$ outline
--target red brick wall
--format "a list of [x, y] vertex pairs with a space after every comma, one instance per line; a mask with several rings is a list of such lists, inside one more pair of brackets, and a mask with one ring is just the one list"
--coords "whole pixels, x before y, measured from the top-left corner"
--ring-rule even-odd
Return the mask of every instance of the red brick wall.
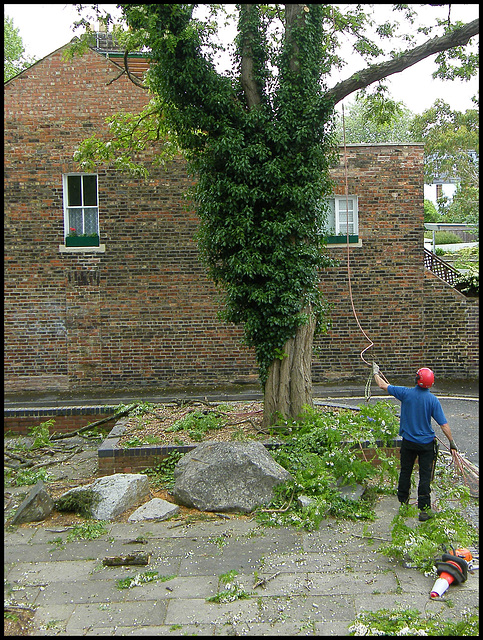
[[[107, 169], [99, 172], [100, 241], [106, 252], [60, 253], [63, 237], [62, 173], [79, 170], [71, 157], [80, 140], [103, 129], [105, 117], [123, 109], [134, 112], [144, 105], [149, 97], [123, 77], [108, 85], [119, 69], [94, 51], [65, 63], [59, 50], [5, 85], [5, 391], [61, 391], [145, 389], [258, 381], [254, 355], [239, 342], [243, 332], [218, 320], [218, 297], [198, 260], [194, 236], [198, 222], [183, 194], [192, 182], [180, 157], [168, 170], [156, 169], [145, 183]], [[425, 333], [433, 327], [425, 318], [423, 250], [423, 148], [419, 145], [354, 145], [348, 148], [349, 193], [359, 195], [359, 233], [363, 246], [350, 248], [353, 299], [361, 326], [375, 344], [365, 357], [377, 361], [388, 377], [411, 375], [425, 355]], [[317, 339], [313, 370], [315, 382], [366, 377], [368, 371], [359, 354], [368, 344], [355, 321], [348, 293], [346, 245], [327, 250], [341, 262], [321, 274], [321, 286], [333, 306], [331, 332]], [[444, 371], [460, 370], [455, 353], [449, 354]], [[343, 162], [333, 172], [343, 194]], [[455, 315], [454, 334], [461, 330], [462, 315]]]
[[[338, 260], [338, 266], [326, 269], [321, 278], [321, 288], [332, 305], [332, 328], [315, 342], [318, 353], [314, 363], [314, 376], [320, 379], [339, 380], [368, 375], [369, 370], [360, 355], [373, 341], [375, 345], [361, 355], [367, 362], [376, 361], [388, 378], [405, 377], [421, 366], [424, 341], [422, 329], [423, 303], [423, 145], [379, 145], [352, 145], [347, 147], [347, 168], [348, 194], [358, 196], [360, 247], [349, 247], [350, 285], [352, 300], [350, 294], [346, 244], [328, 248], [330, 255]], [[342, 196], [345, 192], [344, 154], [341, 149], [339, 166], [334, 169], [333, 175], [337, 182], [336, 193]]]
[[441, 378], [466, 379], [478, 379], [479, 363], [479, 300], [475, 298], [467, 298], [459, 292], [428, 271], [426, 271], [424, 281], [425, 301], [424, 305], [425, 317], [424, 331], [425, 337], [425, 350], [427, 361], [432, 363]]

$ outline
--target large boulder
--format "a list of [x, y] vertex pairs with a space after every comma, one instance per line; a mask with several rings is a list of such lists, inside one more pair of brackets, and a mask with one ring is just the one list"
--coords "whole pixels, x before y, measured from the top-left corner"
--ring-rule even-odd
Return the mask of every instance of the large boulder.
[[257, 442], [204, 442], [181, 458], [174, 470], [175, 483], [172, 494], [176, 501], [184, 506], [193, 507], [203, 511], [224, 511], [248, 513], [258, 506], [269, 504], [274, 496], [273, 489], [277, 485], [293, 477], [273, 459], [262, 444]]

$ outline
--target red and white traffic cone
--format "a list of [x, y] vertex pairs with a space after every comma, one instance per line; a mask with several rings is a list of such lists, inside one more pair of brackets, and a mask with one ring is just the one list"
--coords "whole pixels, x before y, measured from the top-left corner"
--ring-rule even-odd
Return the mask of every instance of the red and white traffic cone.
[[459, 584], [467, 580], [467, 562], [462, 558], [448, 554], [443, 554], [441, 562], [436, 562], [438, 577], [433, 586], [430, 596], [432, 598], [441, 597], [453, 582]]

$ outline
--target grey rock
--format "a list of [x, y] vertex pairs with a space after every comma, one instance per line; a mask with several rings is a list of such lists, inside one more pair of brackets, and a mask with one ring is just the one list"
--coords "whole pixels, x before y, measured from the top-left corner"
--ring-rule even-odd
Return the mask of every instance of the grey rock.
[[154, 498], [137, 509], [129, 516], [128, 521], [131, 522], [137, 522], [146, 520], [159, 521], [165, 520], [179, 513], [180, 509], [179, 506], [164, 500], [158, 498]]
[[307, 507], [314, 502], [314, 499], [304, 495], [301, 495], [297, 498], [297, 502], [300, 507], [303, 508]]
[[353, 485], [342, 485], [338, 486], [338, 490], [342, 497], [348, 500], [358, 501], [361, 498], [365, 491], [365, 487], [359, 484], [355, 484]]
[[102, 520], [111, 520], [128, 509], [140, 503], [141, 501], [150, 496], [149, 481], [147, 476], [143, 474], [113, 474], [113, 475], [100, 478], [95, 481], [92, 485], [92, 490], [99, 497], [92, 509], [92, 514], [95, 519]]
[[112, 520], [127, 510], [137, 505], [150, 496], [149, 483], [148, 477], [143, 474], [115, 474], [99, 478], [93, 483], [72, 489], [62, 495], [61, 499], [72, 493], [92, 491], [93, 495], [93, 500], [91, 508], [91, 514], [94, 519], [101, 520]]
[[10, 524], [18, 524], [43, 520], [50, 515], [54, 506], [54, 501], [48, 492], [45, 488], [43, 481], [39, 481], [30, 491], [18, 508]]
[[204, 442], [180, 459], [174, 470], [175, 483], [172, 494], [178, 503], [204, 511], [226, 511], [248, 513], [258, 506], [269, 504], [274, 497], [273, 489], [277, 485], [293, 477], [273, 459], [262, 444], [257, 442]]

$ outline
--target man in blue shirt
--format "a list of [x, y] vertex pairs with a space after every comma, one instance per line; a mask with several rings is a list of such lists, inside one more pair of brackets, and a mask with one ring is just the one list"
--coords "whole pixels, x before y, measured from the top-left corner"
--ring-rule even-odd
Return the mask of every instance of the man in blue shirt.
[[434, 374], [430, 369], [426, 368], [419, 369], [416, 376], [416, 386], [412, 388], [392, 385], [381, 378], [376, 364], [374, 374], [376, 384], [401, 402], [400, 425], [399, 435], [403, 437], [400, 452], [400, 473], [397, 493], [398, 499], [402, 504], [408, 504], [411, 487], [411, 479], [414, 463], [418, 458], [419, 472], [418, 499], [419, 517], [420, 521], [428, 520], [431, 516], [430, 484], [433, 476], [438, 449], [436, 436], [431, 424], [431, 417], [437, 422], [450, 443], [450, 450], [457, 450], [448, 424], [439, 400], [428, 390], [434, 382]]

